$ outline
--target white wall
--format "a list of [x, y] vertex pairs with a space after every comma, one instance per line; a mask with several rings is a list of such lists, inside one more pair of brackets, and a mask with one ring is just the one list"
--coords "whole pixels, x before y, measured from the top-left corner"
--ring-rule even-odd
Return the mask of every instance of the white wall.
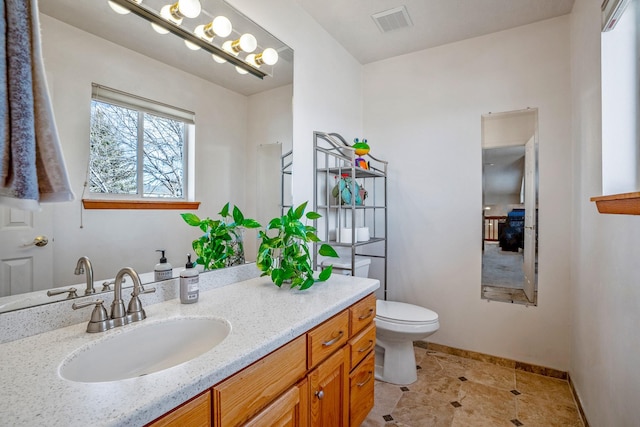
[[152, 210], [88, 210], [81, 212], [80, 201], [86, 174], [89, 145], [91, 82], [96, 83], [196, 112], [196, 200], [203, 202], [196, 214], [203, 216], [214, 216], [227, 201], [240, 204], [244, 201], [245, 183], [243, 159], [247, 139], [246, 120], [248, 112], [247, 97], [230, 91], [79, 30], [45, 15], [41, 15], [44, 61], [53, 95], [53, 106], [72, 185], [77, 198], [73, 203], [54, 204], [55, 246], [54, 285], [81, 283], [85, 280], [72, 274], [79, 256], [87, 256], [92, 260], [96, 280], [114, 277], [120, 267], [131, 266], [140, 272], [152, 271], [159, 258], [154, 249], [166, 248], [168, 261], [177, 267], [186, 263], [186, 253], [191, 251], [191, 241], [202, 233], [184, 223], [177, 210], [162, 211]]
[[[435, 310], [440, 316], [440, 330], [428, 339], [437, 343], [561, 369], [569, 367], [569, 272], [571, 192], [570, 100], [568, 16], [550, 20], [366, 65], [363, 84], [364, 132], [373, 154], [389, 161], [389, 299], [419, 304]], [[538, 307], [532, 307], [481, 300], [481, 114], [518, 110], [528, 107], [539, 107], [540, 202]]]
[[311, 201], [313, 196], [313, 131], [337, 132], [342, 134], [349, 140], [361, 133], [362, 123], [362, 106], [361, 65], [316, 22], [303, 10], [295, 0], [273, 0], [268, 2], [259, 0], [229, 0], [231, 4], [292, 48], [294, 52], [293, 125], [293, 171], [294, 175], [293, 186], [294, 203], [299, 204], [307, 200]]
[[637, 426], [640, 419], [640, 370], [637, 365], [640, 343], [637, 327], [640, 323], [638, 304], [640, 300], [640, 268], [638, 261], [640, 254], [640, 218], [633, 216], [598, 214], [595, 206], [588, 198], [602, 194], [602, 171], [600, 43], [600, 0], [577, 0], [571, 15], [571, 50], [573, 121], [573, 169], [574, 195], [573, 199], [572, 296], [568, 309], [572, 311], [571, 357], [569, 371], [591, 426]]

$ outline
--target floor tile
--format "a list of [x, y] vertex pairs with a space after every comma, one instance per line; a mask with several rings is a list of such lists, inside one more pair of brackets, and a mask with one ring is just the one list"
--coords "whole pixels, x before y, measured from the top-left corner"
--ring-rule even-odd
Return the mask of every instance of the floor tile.
[[526, 426], [570, 427], [584, 427], [575, 404], [570, 404], [558, 402], [554, 402], [547, 399], [532, 396], [527, 394], [523, 394], [517, 397], [517, 418]]
[[441, 352], [414, 347], [417, 360], [421, 368], [417, 372], [417, 382], [403, 387], [379, 381], [375, 382], [375, 402], [374, 407], [362, 427], [452, 427], [512, 427], [520, 425], [524, 427], [538, 426], [551, 427], [583, 427], [576, 405], [567, 382], [563, 380], [522, 371], [509, 367]]
[[574, 406], [575, 402], [567, 381], [526, 372], [515, 370], [516, 384], [516, 389], [521, 393], [530, 395], [553, 402], [560, 402]]

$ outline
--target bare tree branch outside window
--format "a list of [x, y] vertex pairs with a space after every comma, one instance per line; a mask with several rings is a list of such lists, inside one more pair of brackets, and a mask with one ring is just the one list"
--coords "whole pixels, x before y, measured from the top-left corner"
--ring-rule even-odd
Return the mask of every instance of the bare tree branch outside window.
[[[93, 100], [91, 108], [90, 155], [89, 171], [90, 177], [90, 191], [96, 193], [119, 194], [129, 194], [155, 197], [182, 198], [184, 191], [184, 153], [185, 123], [177, 120], [170, 119], [99, 101]], [[142, 182], [138, 182], [138, 168], [142, 169]], [[143, 158], [138, 158], [138, 147], [142, 148]], [[142, 136], [139, 141], [139, 127], [142, 127]]]

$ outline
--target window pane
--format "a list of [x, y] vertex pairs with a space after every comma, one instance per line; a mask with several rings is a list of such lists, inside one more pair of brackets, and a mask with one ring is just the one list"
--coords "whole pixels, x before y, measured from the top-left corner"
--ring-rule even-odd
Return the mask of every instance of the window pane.
[[137, 194], [137, 175], [136, 171], [137, 155], [137, 139], [138, 113], [134, 110], [92, 100], [91, 107], [90, 155], [90, 191], [97, 193]]
[[183, 197], [183, 162], [185, 126], [183, 122], [156, 116], [149, 114], [145, 114], [144, 127], [144, 146], [143, 179], [144, 183], [143, 194], [147, 196], [179, 198]]

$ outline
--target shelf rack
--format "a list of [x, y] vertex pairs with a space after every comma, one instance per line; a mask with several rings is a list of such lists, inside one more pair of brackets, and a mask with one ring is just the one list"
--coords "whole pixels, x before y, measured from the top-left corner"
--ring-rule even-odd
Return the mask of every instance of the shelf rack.
[[[341, 135], [334, 133], [314, 132], [314, 197], [313, 201], [314, 211], [323, 216], [313, 222], [321, 242], [314, 243], [314, 269], [318, 268], [322, 261], [318, 254], [319, 246], [325, 242], [336, 248], [343, 255], [351, 258], [350, 274], [355, 275], [356, 256], [371, 258], [370, 275], [380, 280], [385, 301], [387, 297], [387, 168], [389, 163], [368, 154], [362, 156], [367, 162], [368, 170], [357, 166], [355, 150]], [[359, 190], [358, 185], [368, 193], [360, 205], [356, 203], [356, 197], [351, 197], [350, 203], [345, 203], [340, 194], [334, 196], [333, 191], [341, 178], [345, 178], [348, 185], [353, 185], [352, 192]], [[369, 227], [370, 239], [366, 241], [358, 241], [356, 228]], [[349, 230], [346, 235], [341, 235], [340, 230]]]

